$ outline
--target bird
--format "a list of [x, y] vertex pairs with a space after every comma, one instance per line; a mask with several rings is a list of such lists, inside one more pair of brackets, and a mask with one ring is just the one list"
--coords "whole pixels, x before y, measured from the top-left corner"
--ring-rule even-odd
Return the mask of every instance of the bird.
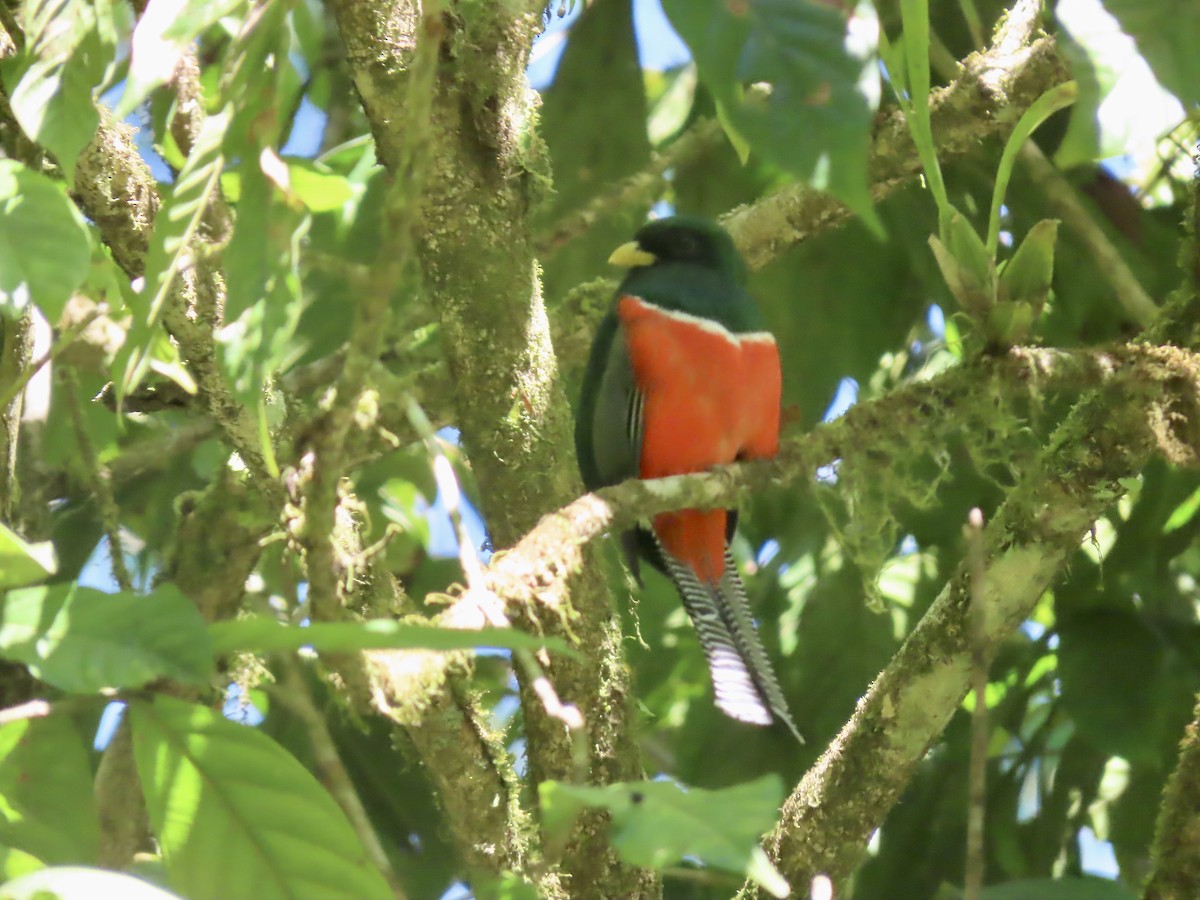
[[[610, 256], [609, 263], [627, 270], [593, 340], [584, 377], [574, 434], [583, 483], [590, 491], [634, 477], [646, 479], [697, 472], [735, 461], [773, 457], [778, 450], [782, 380], [777, 344], [746, 286], [747, 269], [728, 232], [710, 219], [677, 215], [648, 222]], [[750, 603], [728, 544], [736, 524], [736, 510], [688, 510], [659, 514], [626, 536], [625, 547], [636, 577], [638, 554], [671, 579], [694, 625], [709, 667], [716, 707], [731, 718], [763, 727], [780, 720], [803, 743], [753, 620]]]

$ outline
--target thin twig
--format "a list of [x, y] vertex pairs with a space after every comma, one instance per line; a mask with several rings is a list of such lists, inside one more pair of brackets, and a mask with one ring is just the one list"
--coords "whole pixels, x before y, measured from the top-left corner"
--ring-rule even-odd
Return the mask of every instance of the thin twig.
[[0, 727], [15, 722], [35, 718], [47, 717], [53, 711], [53, 707], [48, 701], [40, 699], [34, 699], [21, 704], [0, 710]]
[[986, 770], [989, 736], [987, 692], [990, 646], [988, 635], [986, 600], [986, 559], [983, 535], [984, 516], [979, 508], [971, 509], [964, 532], [967, 544], [967, 559], [970, 579], [969, 622], [972, 653], [971, 687], [975, 699], [971, 719], [971, 740], [968, 785], [967, 828], [963, 900], [979, 900], [985, 875], [984, 834], [986, 806]]
[[[431, 456], [439, 494], [450, 518], [456, 537], [460, 561], [470, 594], [476, 596], [481, 611], [490, 625], [502, 628], [511, 627], [511, 623], [492, 594], [483, 589], [484, 573], [465, 526], [461, 511], [461, 492], [452, 466], [439, 445], [431, 424], [417, 403], [410, 398], [408, 404], [410, 422], [423, 439]], [[587, 759], [582, 744], [585, 722], [577, 705], [563, 703], [553, 685], [531, 651], [524, 649], [513, 650], [513, 657], [528, 677], [532, 690], [542, 703], [547, 714], [563, 722], [579, 745], [574, 758], [581, 764]]]
[[317, 708], [307, 684], [294, 659], [288, 658], [283, 665], [281, 686], [268, 686], [268, 691], [301, 720], [307, 732], [315, 760], [327, 789], [346, 815], [372, 862], [386, 880], [396, 900], [406, 900], [407, 894], [393, 868], [338, 751], [323, 714]]
[[133, 591], [133, 584], [124, 557], [124, 551], [120, 536], [120, 512], [112, 490], [112, 477], [110, 471], [99, 460], [91, 441], [79, 393], [78, 383], [74, 371], [66, 370], [61, 373], [69, 413], [88, 483], [100, 506], [101, 517], [108, 544], [112, 574], [121, 591]]
[[1158, 314], [1158, 307], [1147, 293], [1124, 259], [1079, 197], [1074, 188], [1033, 142], [1026, 142], [1021, 149], [1019, 157], [1027, 173], [1046, 198], [1050, 206], [1085, 244], [1093, 259], [1096, 267], [1105, 277], [1113, 289], [1116, 299], [1126, 314], [1136, 323], [1142, 326], [1150, 324]]
[[64, 696], [51, 702], [40, 698], [31, 700], [0, 710], [0, 727], [15, 722], [46, 717], [55, 713], [65, 713], [70, 714], [82, 710], [92, 709], [112, 701], [118, 695], [112, 691], [106, 691], [96, 695]]
[[47, 352], [24, 367], [17, 375], [0, 393], [0, 409], [6, 408], [42, 368], [54, 360], [78, 338], [89, 325], [108, 312], [107, 304], [101, 303], [80, 320], [64, 331]]

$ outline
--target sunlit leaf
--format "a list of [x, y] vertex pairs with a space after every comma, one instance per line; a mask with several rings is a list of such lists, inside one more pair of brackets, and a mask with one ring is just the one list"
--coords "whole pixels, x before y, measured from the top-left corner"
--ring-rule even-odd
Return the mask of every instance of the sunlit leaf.
[[160, 846], [172, 886], [188, 897], [321, 897], [330, 900], [388, 900], [393, 896], [382, 876], [371, 863], [342, 811], [315, 778], [293, 757], [259, 730], [229, 722], [217, 711], [159, 695], [152, 703], [136, 702], [130, 708], [135, 758], [153, 832]]
[[96, 131], [99, 121], [92, 91], [104, 81], [113, 59], [116, 37], [113, 8], [109, 0], [25, 0], [21, 8], [26, 43], [24, 55], [6, 65], [6, 80], [15, 85], [10, 92], [13, 115], [30, 138], [52, 152], [63, 169], [69, 182], [73, 181], [76, 162], [80, 153]]
[[1079, 103], [1072, 111], [1068, 129], [1055, 155], [1055, 163], [1064, 168], [1095, 160], [1124, 154], [1150, 151], [1159, 138], [1182, 120], [1184, 111], [1178, 99], [1162, 87], [1134, 41], [1099, 0], [1059, 0], [1055, 7], [1055, 16], [1068, 38], [1061, 41], [1062, 52], [1071, 64], [1073, 75], [1079, 84]]
[[1195, 52], [1200, 43], [1200, 19], [1192, 0], [1157, 0], [1151, 3], [1140, 0], [1104, 0], [1105, 7], [1117, 18], [1125, 32], [1132, 36], [1160, 82], [1186, 105], [1193, 106], [1200, 102], [1200, 59]]
[[762, 854], [758, 841], [775, 822], [783, 793], [781, 780], [774, 774], [721, 790], [686, 789], [667, 781], [612, 784], [604, 787], [589, 787], [550, 781], [541, 783], [539, 791], [544, 827], [550, 832], [562, 832], [570, 823], [583, 805], [606, 808], [612, 816], [612, 844], [628, 864], [662, 869], [679, 863], [687, 856], [714, 868], [750, 876], [774, 896], [787, 896], [787, 885]]
[[355, 195], [356, 187], [345, 177], [331, 171], [317, 163], [300, 159], [287, 159], [287, 164], [291, 189], [310, 211], [316, 213], [339, 210]]
[[[291, 341], [302, 311], [298, 266], [300, 244], [310, 225], [309, 216], [293, 207], [279, 186], [266, 176], [257, 162], [242, 167], [241, 190], [234, 232], [224, 257], [227, 292], [225, 314], [227, 323], [218, 333], [219, 356], [239, 397], [255, 403], [267, 378], [276, 370], [287, 365], [300, 351]], [[275, 160], [285, 179], [289, 170], [272, 153], [268, 158]]]
[[124, 92], [115, 108], [116, 117], [123, 119], [139, 106], [154, 89], [168, 82], [173, 75], [180, 59], [199, 35], [220, 19], [242, 7], [246, 0], [150, 0], [138, 21], [131, 44], [131, 62]]
[[0, 521], [0, 590], [33, 583], [53, 574], [58, 569], [53, 544], [49, 542], [28, 543]]
[[120, 396], [134, 390], [149, 369], [150, 349], [156, 336], [163, 305], [182, 270], [195, 264], [192, 245], [206, 208], [216, 195], [225, 159], [222, 144], [230, 116], [228, 109], [206, 117], [187, 162], [158, 212], [147, 256], [143, 288], [134, 303], [134, 316], [128, 336], [114, 366]]
[[71, 294], [86, 278], [90, 269], [91, 247], [89, 232], [81, 214], [67, 197], [61, 185], [13, 160], [0, 158], [0, 316], [11, 318], [33, 302], [51, 320], [57, 320]]
[[[15, 721], [0, 727], [0, 844], [27, 854], [46, 864], [80, 863], [94, 859], [99, 840], [99, 828], [93, 799], [92, 772], [82, 736], [68, 716], [53, 715], [42, 718]], [[20, 867], [29, 860], [13, 859], [10, 864]]]
[[[44, 863], [35, 856], [20, 850], [0, 845], [0, 885], [24, 875], [44, 868]], [[0, 897], [4, 896], [2, 887], [0, 887]]]
[[0, 622], [0, 656], [27, 664], [35, 676], [68, 692], [89, 693], [107, 688], [138, 687], [160, 676], [190, 683], [205, 683], [213, 668], [205, 625], [196, 607], [171, 584], [162, 584], [147, 596], [130, 593], [109, 594], [72, 584], [20, 589], [8, 593]]
[[[869, 128], [881, 95], [877, 57], [878, 24], [872, 5], [860, 1], [848, 14], [834, 5], [806, 0], [748, 0], [738, 3], [714, 0], [666, 0], [663, 7], [694, 54], [701, 78], [723, 108], [735, 130], [766, 159], [820, 188], [834, 193], [868, 222], [879, 227], [867, 188], [866, 170]], [[747, 88], [760, 82], [769, 85], [768, 95]]]

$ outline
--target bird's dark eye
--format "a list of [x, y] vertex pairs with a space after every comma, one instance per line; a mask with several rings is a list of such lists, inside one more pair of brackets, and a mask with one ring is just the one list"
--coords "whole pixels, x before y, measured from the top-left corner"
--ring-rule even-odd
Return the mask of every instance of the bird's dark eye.
[[678, 237], [677, 242], [676, 250], [680, 258], [690, 260], [699, 258], [702, 254], [700, 244], [694, 235], [684, 233]]

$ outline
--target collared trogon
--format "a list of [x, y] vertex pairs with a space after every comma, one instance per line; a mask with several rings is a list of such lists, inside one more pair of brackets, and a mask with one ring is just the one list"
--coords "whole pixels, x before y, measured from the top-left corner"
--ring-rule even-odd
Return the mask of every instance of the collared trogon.
[[[781, 396], [781, 372], [778, 349], [745, 285], [746, 268], [727, 232], [709, 220], [677, 216], [650, 222], [611, 255], [609, 262], [629, 269], [594, 340], [584, 380], [575, 436], [584, 483], [591, 490], [633, 477], [651, 478], [702, 471], [718, 464], [773, 456], [777, 452]], [[694, 624], [710, 668], [716, 706], [735, 719], [761, 726], [780, 720], [800, 738], [768, 658], [756, 632], [747, 596], [727, 544], [735, 526], [736, 510], [685, 510], [659, 515], [636, 532], [636, 550], [672, 579]]]

